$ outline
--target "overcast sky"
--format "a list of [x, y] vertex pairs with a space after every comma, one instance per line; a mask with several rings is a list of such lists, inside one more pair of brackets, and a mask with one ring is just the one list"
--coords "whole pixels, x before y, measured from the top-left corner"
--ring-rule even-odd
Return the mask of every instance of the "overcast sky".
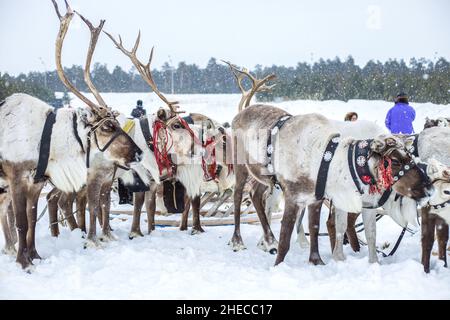
[[[140, 56], [145, 60], [151, 47], [155, 45], [154, 67], [159, 67], [171, 57], [173, 64], [183, 61], [205, 66], [210, 57], [229, 60], [241, 66], [253, 67], [257, 64], [294, 66], [300, 61], [316, 61], [320, 58], [346, 57], [351, 54], [361, 66], [371, 59], [384, 61], [390, 58], [399, 58], [424, 57], [432, 60], [441, 55], [450, 61], [450, 18], [450, 0], [344, 0], [336, 1], [314, 0], [307, 1], [295, 0], [228, 0], [224, 1], [200, 0], [69, 0], [71, 6], [86, 16], [96, 25], [101, 18], [106, 19], [105, 30], [115, 34], [120, 33], [128, 47], [133, 44], [139, 28], [142, 32]], [[34, 70], [54, 70], [54, 43], [59, 25], [51, 0], [0, 0], [0, 72], [8, 72], [12, 74]], [[76, 16], [69, 30], [63, 53], [63, 65], [84, 64], [90, 33]], [[129, 71], [131, 64], [112, 44], [106, 37], [102, 35], [93, 61], [106, 63], [110, 69], [117, 64]], [[65, 12], [64, 1], [58, 0], [61, 9]]]

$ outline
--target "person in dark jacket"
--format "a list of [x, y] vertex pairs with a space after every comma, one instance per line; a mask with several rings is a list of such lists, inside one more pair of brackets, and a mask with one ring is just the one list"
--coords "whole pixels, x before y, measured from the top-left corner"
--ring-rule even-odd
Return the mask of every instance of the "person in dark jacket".
[[146, 111], [143, 107], [143, 103], [142, 100], [138, 100], [137, 102], [137, 106], [132, 110], [131, 116], [134, 118], [141, 118], [141, 117], [146, 115]]
[[402, 92], [397, 96], [395, 100], [395, 104], [388, 112], [385, 120], [385, 124], [392, 134], [410, 134], [414, 133], [413, 122], [415, 119], [416, 114], [414, 109], [409, 105], [408, 98], [406, 94]]

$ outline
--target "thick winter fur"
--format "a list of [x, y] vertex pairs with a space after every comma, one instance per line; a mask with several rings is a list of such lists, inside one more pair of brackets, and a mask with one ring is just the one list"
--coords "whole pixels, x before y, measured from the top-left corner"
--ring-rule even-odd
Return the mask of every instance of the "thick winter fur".
[[[35, 247], [34, 236], [37, 212], [37, 202], [43, 183], [33, 184], [33, 177], [39, 155], [39, 146], [43, 128], [48, 113], [54, 110], [50, 106], [36, 98], [25, 94], [16, 94], [7, 98], [4, 105], [0, 108], [0, 155], [3, 180], [7, 181], [11, 197], [19, 235], [19, 244], [17, 260], [24, 268], [30, 265], [34, 258], [40, 258]], [[94, 174], [86, 171], [85, 160], [86, 156], [83, 152], [75, 137], [73, 126], [73, 117], [77, 114], [77, 131], [86, 150], [87, 146], [87, 135], [91, 125], [97, 124], [100, 118], [88, 109], [60, 109], [57, 114], [56, 121], [53, 128], [49, 161], [46, 174], [57, 188], [65, 192], [76, 192], [85, 184], [89, 184], [95, 181]], [[110, 145], [105, 152], [101, 152], [93, 140], [91, 147], [91, 168], [100, 168], [104, 162], [126, 165], [137, 160], [138, 148], [126, 135], [120, 134]], [[111, 118], [102, 122], [95, 131], [99, 147], [105, 146], [111, 139], [116, 132], [122, 132], [116, 120]], [[87, 193], [92, 205], [99, 197], [100, 189]], [[95, 235], [95, 224], [91, 224], [89, 235], [90, 241]], [[92, 208], [91, 213], [96, 211]]]
[[[276, 264], [282, 262], [290, 246], [290, 238], [298, 211], [315, 202], [314, 190], [321, 159], [326, 146], [331, 138], [337, 131], [324, 116], [316, 114], [309, 114], [290, 118], [276, 136], [276, 141], [272, 142], [275, 150], [273, 157], [275, 175], [284, 191], [286, 202], [281, 231], [279, 248]], [[243, 244], [239, 228], [240, 205], [242, 198], [242, 188], [249, 173], [262, 183], [270, 184], [266, 165], [267, 131], [274, 125], [277, 120], [287, 114], [282, 110], [271, 106], [261, 105], [254, 105], [239, 113], [234, 119], [232, 124], [235, 144], [236, 187], [235, 194], [235, 232], [231, 241], [234, 251], [242, 248]], [[360, 212], [362, 207], [362, 199], [352, 181], [347, 161], [348, 144], [352, 139], [343, 139], [337, 148], [333, 159], [330, 164], [328, 179], [325, 190], [325, 196], [333, 201], [337, 208], [347, 212]], [[387, 136], [377, 138], [371, 146], [374, 155], [369, 159], [369, 166], [374, 174], [380, 157], [375, 154], [380, 153], [391, 156], [395, 152], [403, 161], [408, 159], [406, 152], [400, 151], [401, 143], [395, 138]], [[415, 189], [423, 189], [417, 185], [419, 174], [415, 172], [415, 178], [408, 178], [416, 181]], [[405, 188], [402, 182], [398, 182], [393, 189]], [[421, 190], [424, 195], [426, 190]]]

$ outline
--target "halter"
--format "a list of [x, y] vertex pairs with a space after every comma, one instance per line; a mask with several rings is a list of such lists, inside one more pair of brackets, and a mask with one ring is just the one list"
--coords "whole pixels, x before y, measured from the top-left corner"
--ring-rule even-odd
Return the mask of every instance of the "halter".
[[[171, 126], [174, 121], [179, 121], [184, 129], [187, 130], [193, 140], [194, 144], [199, 145], [205, 150], [204, 154], [202, 156], [202, 169], [204, 173], [204, 180], [207, 181], [214, 180], [217, 175], [217, 167], [215, 153], [216, 140], [215, 137], [208, 138], [205, 143], [201, 142], [190, 127], [186, 119], [179, 116], [170, 118], [166, 123], [160, 120], [156, 120], [153, 125], [153, 135], [155, 138], [156, 143], [154, 146], [154, 151], [156, 160], [160, 174], [161, 175], [164, 168], [168, 170], [169, 175], [172, 176], [176, 171], [177, 167], [170, 156], [169, 152], [173, 146], [173, 141], [167, 127]], [[167, 140], [163, 142], [162, 146], [158, 143], [161, 130], [163, 130]], [[171, 141], [168, 148], [169, 140], [169, 136]], [[210, 160], [211, 164], [207, 164]]]
[[[366, 140], [358, 140], [349, 145], [348, 152], [348, 162], [352, 179], [360, 194], [365, 194], [361, 184], [369, 186], [369, 194], [380, 193], [384, 188], [384, 191], [378, 203], [381, 207], [388, 199], [392, 191], [392, 186], [397, 182], [410, 170], [414, 167], [418, 165], [412, 160], [406, 164], [402, 164], [402, 167], [396, 175], [392, 175], [392, 166], [391, 159], [385, 155], [380, 161], [378, 165], [378, 179], [375, 178], [370, 171], [368, 164], [370, 157], [370, 145], [374, 139], [370, 139]], [[422, 178], [422, 180], [428, 182], [428, 177], [423, 174], [423, 170], [419, 167]]]
[[[98, 144], [97, 130], [100, 126], [104, 124], [105, 122], [115, 120], [115, 118], [111, 116], [100, 119], [95, 125], [88, 124], [91, 128], [88, 133], [87, 136], [86, 162], [86, 167], [90, 169], [90, 155], [92, 135], [94, 136], [94, 140], [97, 147], [100, 152], [105, 152], [116, 139], [121, 135], [125, 136], [127, 140], [131, 142], [139, 151], [138, 152], [142, 153], [142, 151], [135, 143], [128, 134], [127, 134], [119, 127], [114, 134], [106, 144], [102, 147]], [[118, 167], [127, 171], [131, 169], [129, 168], [118, 164], [114, 164]]]

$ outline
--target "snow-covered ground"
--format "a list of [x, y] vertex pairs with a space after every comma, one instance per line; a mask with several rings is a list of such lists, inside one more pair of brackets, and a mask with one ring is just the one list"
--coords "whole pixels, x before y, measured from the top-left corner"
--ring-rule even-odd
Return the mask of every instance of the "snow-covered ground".
[[[425, 274], [420, 263], [420, 232], [406, 235], [394, 257], [380, 259], [380, 264], [368, 264], [367, 248], [363, 247], [360, 253], [353, 253], [349, 247], [345, 246], [346, 262], [336, 262], [332, 261], [328, 237], [320, 237], [320, 249], [326, 266], [313, 266], [308, 263], [309, 249], [300, 249], [293, 235], [291, 248], [283, 264], [273, 268], [275, 257], [256, 248], [261, 232], [259, 225], [242, 225], [241, 232], [248, 250], [233, 252], [227, 245], [233, 233], [233, 226], [205, 227], [205, 234], [192, 236], [187, 232], [180, 232], [177, 228], [158, 226], [155, 232], [142, 238], [129, 240], [128, 233], [131, 223], [131, 216], [121, 215], [110, 221], [118, 240], [104, 244], [102, 249], [83, 249], [83, 240], [79, 231], [71, 232], [63, 228], [58, 239], [50, 237], [47, 215], [38, 223], [36, 239], [38, 251], [44, 260], [36, 261], [32, 273], [25, 273], [14, 263], [15, 257], [0, 255], [0, 299], [278, 299], [450, 299], [450, 270], [445, 268], [436, 256], [432, 256], [431, 274]], [[274, 104], [295, 114], [318, 112], [334, 119], [342, 119], [347, 111], [356, 111], [361, 118], [383, 124], [385, 114], [392, 103], [377, 101], [352, 100], [347, 103], [338, 101], [293, 101]], [[239, 95], [176, 95], [184, 111], [204, 113], [219, 121], [231, 121], [236, 111]], [[160, 103], [153, 94], [103, 94], [107, 103], [116, 109], [129, 114], [137, 99], [142, 99], [149, 112], [153, 112]], [[450, 116], [450, 106], [428, 104], [412, 104], [417, 112], [415, 131], [420, 131], [427, 116], [434, 118], [441, 116]], [[392, 247], [402, 229], [385, 217], [378, 222], [378, 244], [380, 248], [387, 242]], [[279, 235], [280, 221], [274, 221], [273, 226], [275, 235]], [[45, 204], [41, 198], [38, 213], [42, 210]], [[0, 234], [0, 248], [5, 243]], [[75, 100], [71, 104], [76, 106], [80, 103]], [[146, 225], [143, 214], [142, 227]], [[322, 213], [324, 220], [327, 212]]]

